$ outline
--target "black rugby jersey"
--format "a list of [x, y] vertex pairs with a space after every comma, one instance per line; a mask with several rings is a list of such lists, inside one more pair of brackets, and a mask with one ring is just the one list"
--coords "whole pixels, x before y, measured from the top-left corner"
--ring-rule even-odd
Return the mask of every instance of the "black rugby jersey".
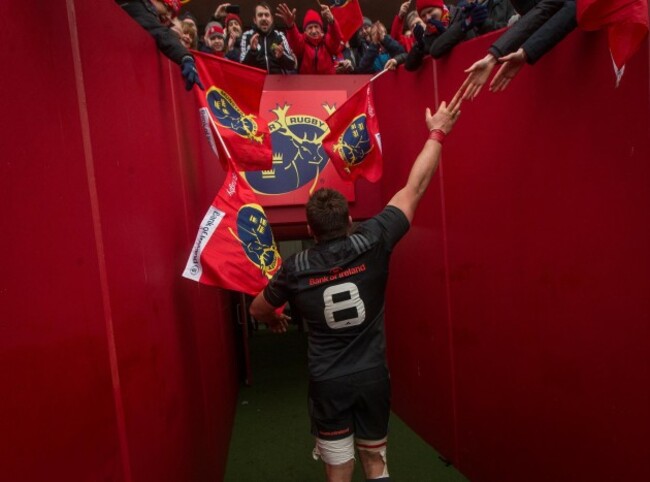
[[380, 214], [360, 224], [351, 235], [320, 243], [314, 247], [291, 256], [286, 260], [264, 290], [264, 297], [272, 306], [279, 306], [288, 301], [293, 313], [297, 313], [308, 323], [309, 331], [308, 361], [311, 379], [317, 381], [333, 378], [380, 366], [385, 366], [384, 297], [391, 251], [394, 246], [409, 229], [409, 221], [401, 210], [393, 206], [387, 206]]

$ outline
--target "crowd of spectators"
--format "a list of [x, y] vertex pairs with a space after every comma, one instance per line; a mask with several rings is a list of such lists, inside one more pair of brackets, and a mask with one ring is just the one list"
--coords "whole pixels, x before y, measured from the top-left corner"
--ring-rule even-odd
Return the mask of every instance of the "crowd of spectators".
[[[448, 54], [457, 44], [495, 30], [507, 28], [490, 47], [486, 56], [465, 70], [468, 76], [462, 88], [465, 98], [474, 98], [486, 83], [495, 65], [502, 65], [489, 86], [492, 91], [503, 90], [526, 63], [533, 64], [576, 26], [574, 0], [449, 0], [449, 6], [442, 0], [408, 0], [399, 5], [389, 33], [383, 23], [363, 16], [362, 27], [346, 42], [340, 26], [327, 3], [318, 3], [320, 11], [309, 9], [302, 14], [302, 31], [298, 27], [298, 11], [286, 3], [279, 3], [274, 11], [268, 3], [261, 1], [256, 4], [250, 28], [245, 29], [238, 6], [227, 3], [218, 5], [199, 37], [199, 26], [195, 17], [186, 10], [179, 18], [180, 0], [116, 0], [124, 9], [154, 36], [160, 50], [179, 65], [189, 91], [195, 83], [201, 87], [191, 50], [197, 50], [262, 69], [272, 74], [372, 74], [397, 68], [403, 63], [406, 70], [418, 70], [427, 55], [437, 59]], [[274, 18], [282, 19], [282, 29], [275, 25]]]

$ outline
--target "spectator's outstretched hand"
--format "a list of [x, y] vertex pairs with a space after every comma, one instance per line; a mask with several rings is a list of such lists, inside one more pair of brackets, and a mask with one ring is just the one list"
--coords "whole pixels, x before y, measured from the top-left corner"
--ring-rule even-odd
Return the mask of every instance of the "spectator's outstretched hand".
[[400, 19], [404, 19], [406, 15], [408, 12], [411, 2], [411, 0], [408, 0], [400, 5], [400, 9], [399, 10], [398, 15]]
[[227, 15], [226, 8], [230, 6], [232, 4], [228, 3], [225, 3], [218, 5], [213, 15], [216, 19], [225, 17]]
[[495, 92], [503, 91], [526, 63], [527, 58], [524, 50], [521, 48], [515, 52], [499, 58], [499, 62], [503, 62], [503, 64], [500, 68], [490, 84], [490, 91]]
[[463, 99], [461, 89], [455, 95], [448, 105], [443, 101], [434, 115], [431, 114], [431, 110], [427, 107], [425, 115], [426, 124], [429, 131], [436, 129], [441, 129], [446, 135], [450, 132], [461, 113], [460, 108]]
[[479, 93], [482, 87], [487, 81], [490, 74], [497, 62], [496, 58], [489, 53], [486, 57], [476, 62], [469, 68], [465, 72], [469, 74], [467, 78], [462, 85], [459, 92], [462, 92], [462, 96], [463, 100], [474, 99]]
[[322, 19], [328, 23], [332, 23], [334, 22], [334, 18], [329, 6], [326, 4], [321, 4], [318, 0], [317, 3], [320, 7], [320, 12]]
[[193, 58], [188, 55], [183, 58], [181, 66], [181, 73], [185, 80], [185, 87], [187, 91], [191, 90], [194, 84], [198, 85], [201, 90], [206, 90], [200, 80], [198, 72]]
[[291, 28], [294, 25], [296, 16], [296, 9], [291, 10], [285, 3], [280, 3], [277, 7], [275, 16], [283, 20], [287, 27]]

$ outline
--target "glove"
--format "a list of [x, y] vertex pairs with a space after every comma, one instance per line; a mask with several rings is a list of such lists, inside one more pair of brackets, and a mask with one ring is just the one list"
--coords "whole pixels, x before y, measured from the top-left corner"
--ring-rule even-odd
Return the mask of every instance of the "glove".
[[418, 46], [421, 50], [425, 50], [424, 41], [424, 34], [425, 30], [421, 23], [418, 23], [413, 27], [412, 32]]
[[198, 72], [195, 65], [194, 59], [190, 56], [186, 56], [182, 58], [181, 69], [181, 73], [185, 81], [185, 87], [187, 91], [191, 90], [194, 84], [198, 85], [201, 90], [205, 90], [204, 87], [199, 78]]
[[473, 3], [463, 5], [461, 9], [464, 18], [461, 24], [461, 30], [466, 32], [473, 28], [481, 26], [488, 18], [487, 4], [481, 4]]
[[439, 20], [438, 20], [432, 18], [427, 21], [427, 34], [434, 35], [439, 35], [444, 33], [447, 29], [443, 23]]

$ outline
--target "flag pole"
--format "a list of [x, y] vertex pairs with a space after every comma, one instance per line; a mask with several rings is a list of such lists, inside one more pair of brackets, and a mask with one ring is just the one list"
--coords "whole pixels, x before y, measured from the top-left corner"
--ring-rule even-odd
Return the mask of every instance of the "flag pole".
[[385, 69], [383, 70], [372, 77], [369, 81], [371, 83], [378, 78], [383, 75], [389, 70]]
[[229, 160], [231, 161], [233, 160], [231, 155], [226, 145], [212, 116], [210, 116], [210, 119], [213, 127], [216, 133], [220, 143]]

